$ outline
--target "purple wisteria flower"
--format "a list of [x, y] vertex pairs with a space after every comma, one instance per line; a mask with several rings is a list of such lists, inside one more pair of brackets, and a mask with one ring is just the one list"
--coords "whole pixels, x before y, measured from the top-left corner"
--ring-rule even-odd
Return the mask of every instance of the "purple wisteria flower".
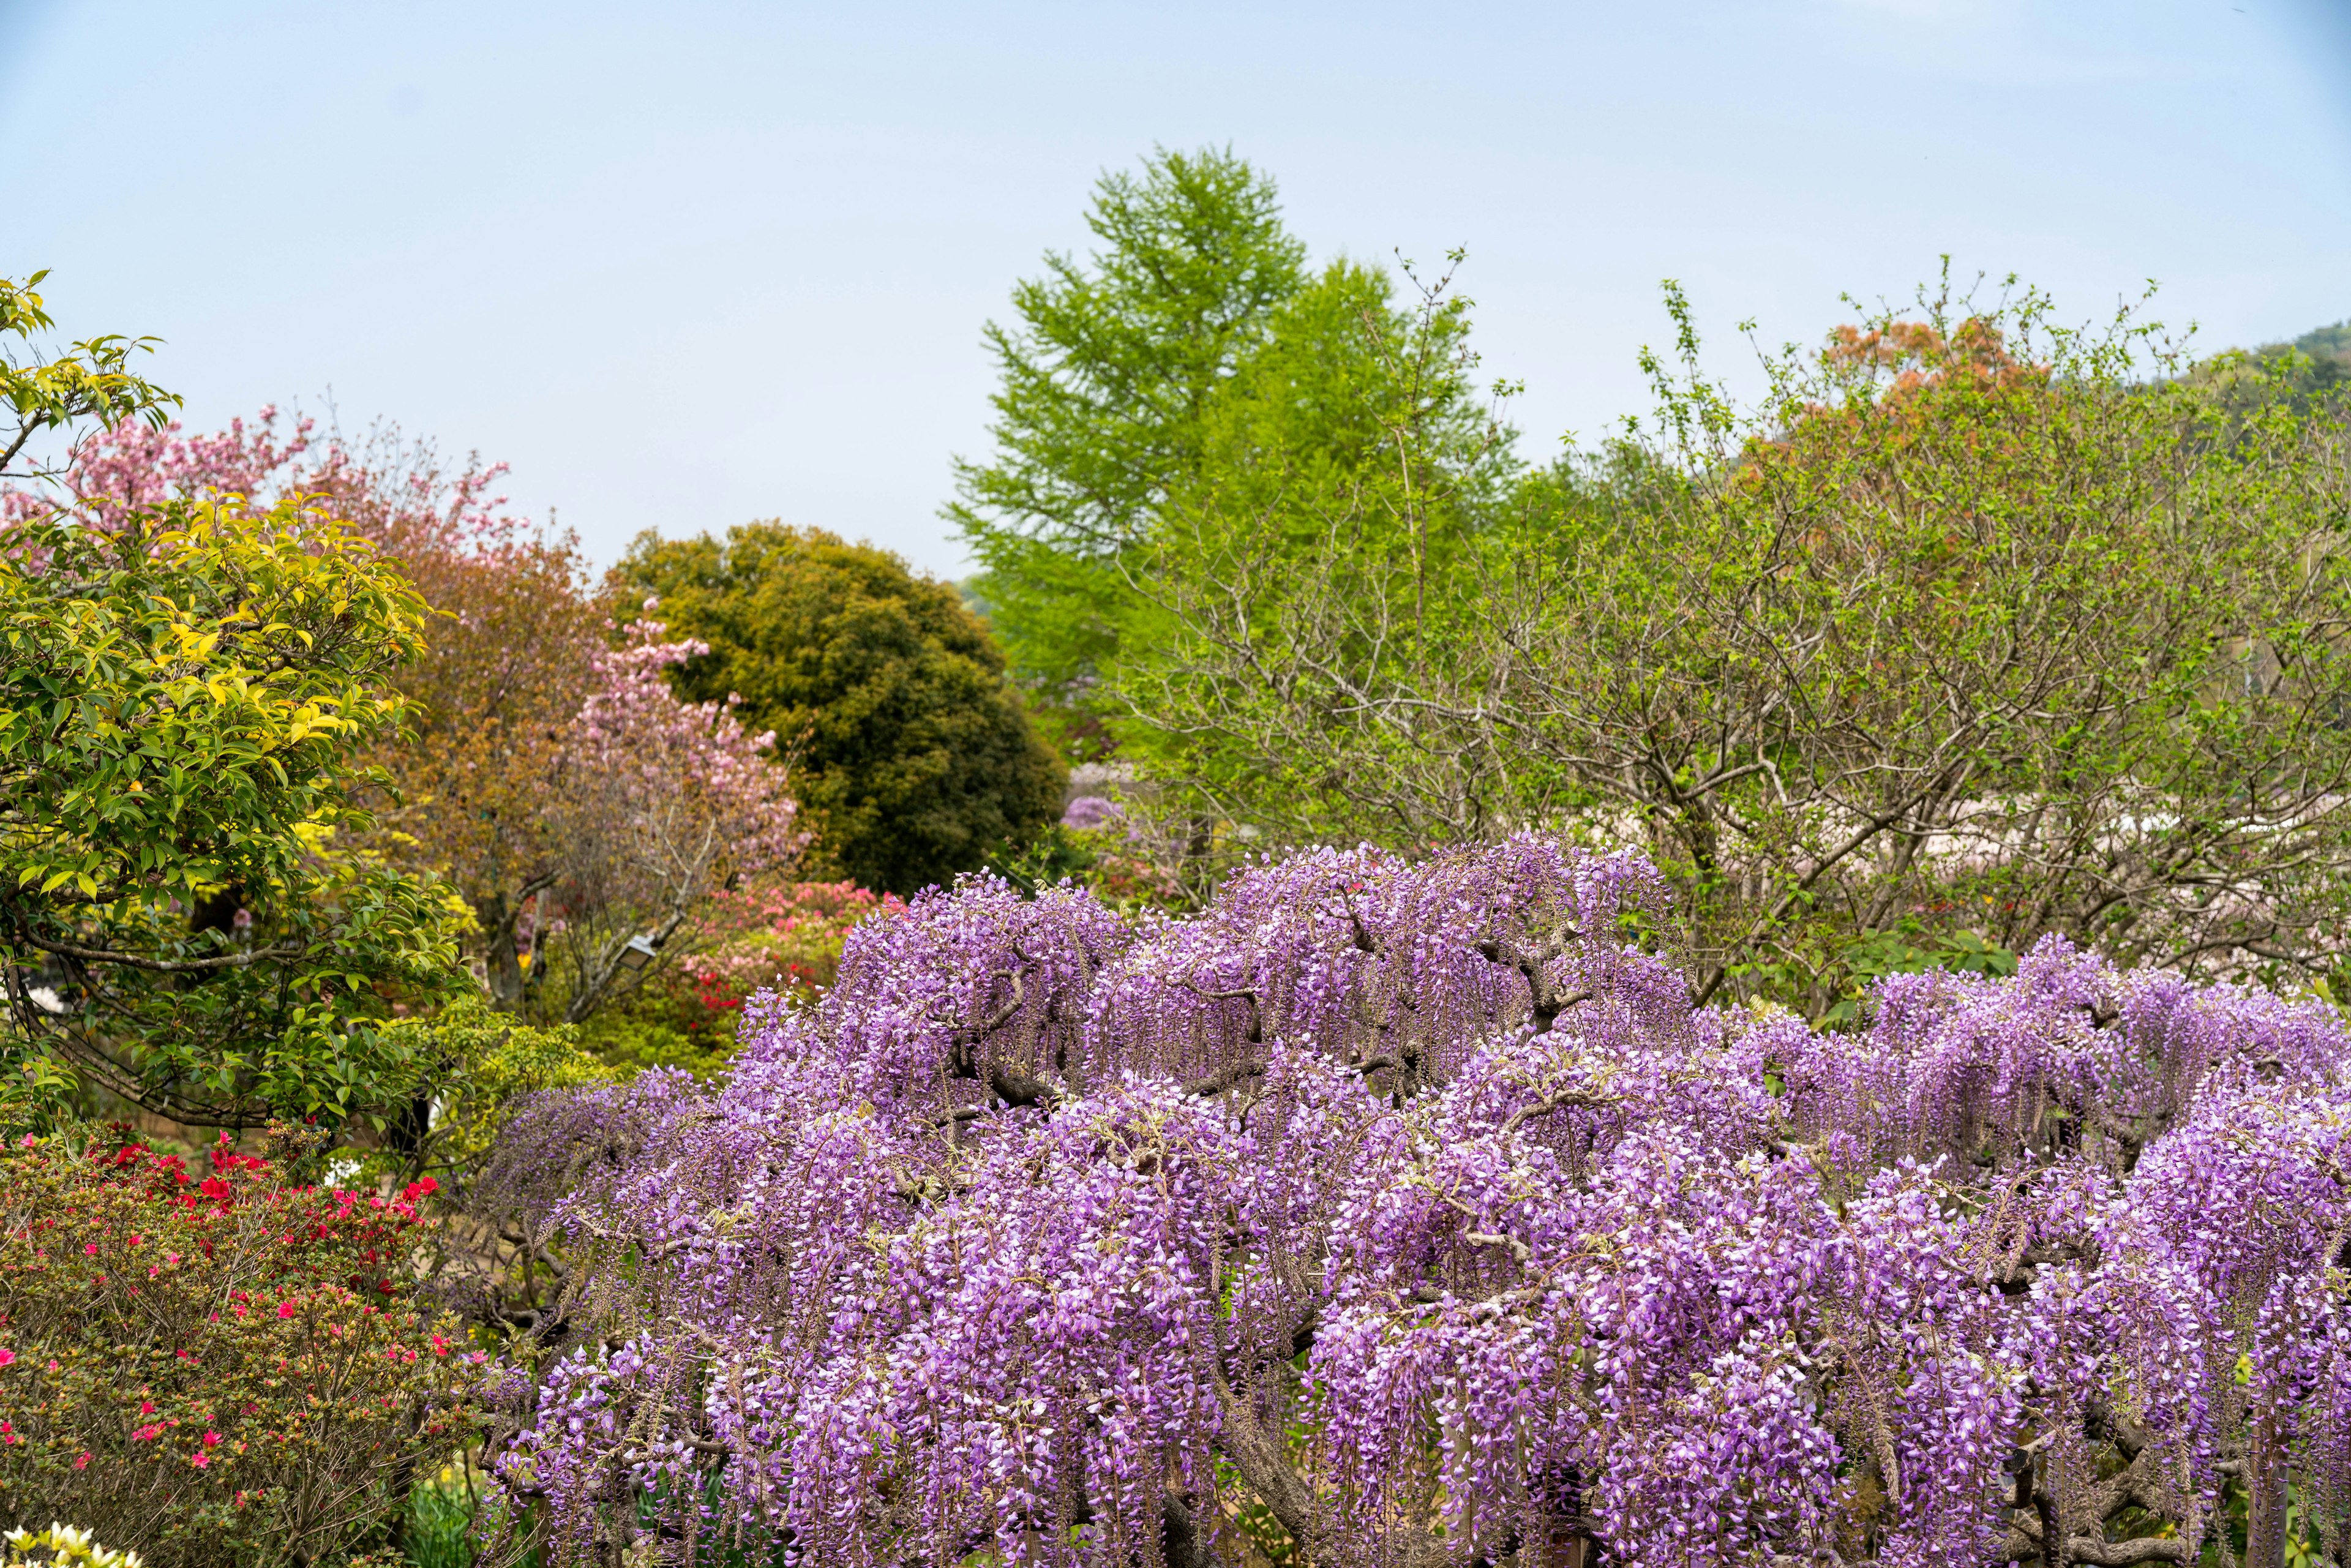
[[852, 936], [836, 986], [813, 1006], [755, 1003], [731, 1076], [707, 1087], [674, 1073], [541, 1100], [516, 1119], [484, 1186], [567, 1272], [533, 1332], [554, 1354], [496, 1463], [509, 1488], [541, 1500], [551, 1560], [699, 1563], [731, 1549], [810, 1564], [1563, 1564], [2189, 1563], [2212, 1551], [2273, 1565], [2289, 1544], [2339, 1554], [2351, 1506], [2351, 1101], [2345, 1029], [2329, 1005], [2114, 968], [2052, 938], [2004, 978], [1889, 976], [1855, 1031], [1829, 1033], [1773, 1008], [1697, 1009], [1671, 957], [1668, 895], [1648, 862], [1522, 837], [1418, 861], [1327, 849], [1251, 863], [1196, 918], [1124, 920], [1070, 887], [1027, 899], [986, 878], [872, 917]]

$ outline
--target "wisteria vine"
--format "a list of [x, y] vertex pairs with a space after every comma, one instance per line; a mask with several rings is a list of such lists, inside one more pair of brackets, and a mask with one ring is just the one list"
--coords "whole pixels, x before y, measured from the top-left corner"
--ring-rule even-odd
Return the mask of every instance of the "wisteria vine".
[[707, 1088], [673, 1072], [543, 1100], [517, 1120], [485, 1190], [564, 1261], [561, 1288], [530, 1314], [549, 1371], [512, 1383], [499, 1476], [572, 1561], [694, 1561], [741, 1547], [810, 1564], [1527, 1564], [1902, 1563], [2282, 1562], [2289, 1543], [2341, 1557], [2351, 1506], [2351, 1313], [2346, 1313], [2346, 1030], [2330, 1005], [2116, 969], [2052, 937], [2005, 980], [1934, 973], [1887, 977], [1857, 1031], [1824, 1032], [1775, 1009], [1696, 1009], [1670, 957], [1671, 910], [1649, 863], [1522, 838], [1423, 861], [1322, 850], [1251, 865], [1197, 918], [1124, 920], [1068, 887], [1029, 899], [984, 878], [867, 920], [819, 1003], [753, 1002], [732, 1076]]

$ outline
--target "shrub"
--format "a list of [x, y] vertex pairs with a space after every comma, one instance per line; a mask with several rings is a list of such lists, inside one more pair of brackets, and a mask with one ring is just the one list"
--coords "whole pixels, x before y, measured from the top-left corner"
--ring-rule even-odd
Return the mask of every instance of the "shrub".
[[2351, 1230], [2351, 1033], [2327, 1004], [2116, 967], [2053, 937], [2004, 975], [1888, 974], [1859, 1029], [1825, 1033], [1782, 1009], [1694, 1007], [1686, 976], [1649, 945], [1674, 933], [1662, 875], [1637, 854], [1593, 856], [1524, 837], [1414, 863], [1369, 851], [1308, 852], [1249, 866], [1196, 918], [1126, 921], [1074, 888], [1025, 898], [982, 880], [858, 927], [834, 987], [812, 1007], [753, 1010], [728, 1082], [701, 1087], [675, 1073], [534, 1102], [496, 1155], [510, 1195], [534, 1182], [569, 1259], [554, 1364], [496, 1469], [542, 1510], [557, 1560], [702, 1562], [719, 1550], [837, 1563], [1204, 1564], [1269, 1546], [1311, 1564], [1637, 1563], [1643, 1565], [2095, 1563], [2281, 1562], [2287, 1540], [2339, 1553], [2351, 1522], [2351, 1308], [2337, 1265]]
[[713, 1010], [738, 1011], [747, 997], [762, 988], [807, 997], [831, 984], [848, 931], [869, 914], [899, 902], [850, 882], [824, 883], [769, 881], [716, 897], [705, 923], [711, 945], [682, 966], [697, 998]]
[[[411, 1476], [430, 1471], [474, 1432], [469, 1393], [483, 1357], [414, 1301], [403, 1278], [423, 1226], [414, 1205], [434, 1186], [428, 1179], [393, 1198], [289, 1184], [279, 1164], [218, 1147], [200, 1180], [179, 1157], [65, 1136], [26, 1140], [0, 1154], [0, 1522], [68, 1512], [112, 1542], [138, 1546], [158, 1567], [317, 1559], [379, 1533], [404, 1505]], [[288, 1134], [284, 1153], [314, 1159], [315, 1145]]]
[[462, 997], [430, 1017], [402, 1019], [391, 1030], [412, 1042], [416, 1054], [436, 1068], [429, 1116], [413, 1112], [391, 1161], [374, 1162], [397, 1171], [400, 1181], [433, 1173], [442, 1186], [462, 1187], [493, 1145], [498, 1131], [515, 1105], [534, 1092], [609, 1081], [612, 1072], [582, 1045], [577, 1025], [532, 1027], [495, 1010], [482, 996]]

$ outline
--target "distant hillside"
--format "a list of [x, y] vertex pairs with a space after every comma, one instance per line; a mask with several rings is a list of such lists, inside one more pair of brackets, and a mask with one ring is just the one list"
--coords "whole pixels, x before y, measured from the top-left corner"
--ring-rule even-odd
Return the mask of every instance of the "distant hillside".
[[2340, 361], [2351, 360], [2351, 319], [2305, 333], [2293, 341], [2290, 346], [2316, 359]]
[[[2194, 363], [2189, 373], [2194, 382], [2227, 390], [2231, 400], [2249, 407], [2268, 402], [2283, 394], [2296, 403], [2331, 402], [2351, 392], [2351, 319], [2310, 330], [2293, 340], [2214, 352]], [[2290, 355], [2303, 356], [2304, 363], [2281, 379], [2277, 361]]]
[[2314, 392], [2331, 391], [2351, 378], [2351, 319], [2311, 330], [2287, 343], [2264, 344], [2251, 351], [2259, 358], [2273, 359], [2292, 350], [2307, 356], [2313, 363], [2308, 373], [2295, 379], [2304, 390]]

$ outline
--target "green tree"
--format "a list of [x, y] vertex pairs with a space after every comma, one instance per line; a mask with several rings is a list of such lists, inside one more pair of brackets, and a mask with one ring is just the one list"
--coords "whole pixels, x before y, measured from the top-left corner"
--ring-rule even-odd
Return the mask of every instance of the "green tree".
[[423, 606], [403, 578], [345, 529], [288, 504], [266, 511], [177, 500], [102, 529], [52, 514], [0, 529], [0, 954], [18, 1047], [64, 1060], [112, 1092], [189, 1124], [256, 1126], [284, 1112], [340, 1119], [395, 1103], [413, 1090], [420, 1063], [383, 1025], [385, 989], [437, 992], [455, 983], [455, 913], [437, 883], [399, 874], [337, 841], [368, 823], [357, 793], [372, 781], [357, 754], [400, 726], [404, 709], [383, 684], [399, 664], [422, 653]]
[[2351, 570], [2342, 551], [2348, 433], [2337, 406], [2286, 396], [2245, 397], [2174, 371], [2158, 333], [2128, 315], [2106, 331], [2061, 329], [2031, 294], [1983, 308], [1943, 294], [1780, 360], [1762, 412], [1744, 419], [1703, 379], [1677, 295], [1685, 371], [1653, 359], [1660, 418], [1546, 474], [1447, 487], [1417, 478], [1458, 467], [1438, 422], [1395, 423], [1395, 466], [1273, 488], [1276, 499], [1175, 509], [1144, 574], [1165, 630], [1121, 664], [1122, 725], [1165, 789], [1268, 841], [1367, 839], [1409, 849], [1524, 827], [1641, 846], [1675, 877], [1690, 909], [1693, 972], [1707, 995], [1763, 992], [1832, 1013], [1861, 974], [1939, 956], [1984, 968], [2053, 930], [2125, 958], [2273, 980], [2337, 974], [2351, 902]]
[[740, 697], [740, 714], [754, 729], [774, 729], [792, 760], [794, 789], [818, 836], [815, 854], [830, 873], [902, 894], [982, 866], [993, 843], [1022, 841], [1059, 816], [1064, 769], [1038, 735], [994, 642], [952, 586], [914, 574], [897, 556], [818, 530], [759, 522], [679, 542], [641, 534], [611, 577], [617, 592], [655, 596], [672, 632], [709, 645], [673, 674], [679, 695], [695, 702]]
[[[1386, 768], [1335, 767], [1321, 735], [1343, 732], [1364, 747], [1418, 746], [1407, 713], [1380, 712], [1382, 685], [1392, 677], [1419, 681], [1468, 653], [1460, 602], [1520, 473], [1511, 432], [1477, 386], [1468, 303], [1443, 276], [1402, 307], [1389, 274], [1343, 260], [1331, 265], [1273, 315], [1265, 340], [1239, 363], [1204, 410], [1200, 460], [1156, 507], [1134, 552], [1138, 637], [1102, 692], [1123, 753], [1159, 787], [1194, 840], [1212, 821], [1263, 827], [1251, 802], [1270, 793], [1302, 812], [1384, 777]], [[1309, 671], [1336, 683], [1289, 716], [1311, 734], [1278, 742], [1260, 727], [1270, 703], [1304, 695]], [[1416, 843], [1446, 835], [1416, 807], [1383, 824], [1383, 836]], [[1426, 759], [1455, 770], [1464, 790], [1480, 754]], [[1450, 801], [1444, 821], [1484, 821], [1472, 797]], [[1327, 655], [1340, 649], [1352, 667], [1344, 673]], [[1303, 623], [1281, 612], [1313, 606]]]
[[1100, 246], [1088, 261], [1049, 254], [1044, 275], [1015, 287], [1013, 325], [988, 324], [984, 338], [999, 369], [992, 459], [956, 464], [957, 500], [946, 509], [982, 567], [974, 585], [1023, 683], [1064, 716], [1075, 721], [1093, 684], [1112, 667], [1137, 600], [1127, 580], [1134, 549], [1170, 488], [1187, 482], [1201, 460], [1206, 413], [1217, 390], [1266, 335], [1274, 314], [1304, 284], [1304, 246], [1283, 229], [1272, 182], [1228, 150], [1154, 153], [1137, 174], [1109, 172], [1100, 180], [1087, 221]]
[[[379, 779], [357, 760], [366, 747], [400, 731], [406, 708], [385, 686], [393, 670], [422, 653], [423, 605], [403, 576], [348, 529], [306, 508], [177, 500], [89, 517], [45, 502], [43, 490], [13, 486], [0, 496], [0, 968], [10, 1070], [0, 1104], [11, 1121], [36, 1115], [78, 1075], [145, 1107], [195, 1124], [256, 1125], [287, 1112], [334, 1120], [382, 1111], [412, 1093], [421, 1064], [382, 1025], [388, 993], [431, 994], [455, 985], [456, 911], [432, 880], [401, 875], [347, 845], [370, 822], [358, 796]], [[44, 436], [94, 420], [117, 427], [179, 401], [125, 369], [145, 341], [101, 336], [46, 357], [32, 345], [50, 326], [34, 278], [0, 282], [0, 394], [16, 423], [0, 435], [0, 474]], [[6, 476], [51, 481], [61, 470], [37, 465]]]

